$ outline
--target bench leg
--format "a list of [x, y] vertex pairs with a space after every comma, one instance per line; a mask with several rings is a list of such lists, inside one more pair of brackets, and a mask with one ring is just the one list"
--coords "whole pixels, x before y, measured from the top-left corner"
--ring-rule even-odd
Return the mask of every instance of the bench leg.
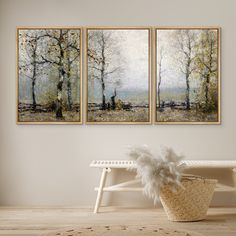
[[234, 187], [236, 187], [236, 168], [233, 168], [234, 179], [234, 183], [235, 183]]
[[103, 187], [104, 189], [107, 174], [109, 171], [109, 169], [107, 168], [103, 168], [101, 177], [100, 182], [100, 184], [98, 190], [97, 197], [94, 210], [94, 213], [98, 213], [99, 208], [101, 203], [103, 192]]

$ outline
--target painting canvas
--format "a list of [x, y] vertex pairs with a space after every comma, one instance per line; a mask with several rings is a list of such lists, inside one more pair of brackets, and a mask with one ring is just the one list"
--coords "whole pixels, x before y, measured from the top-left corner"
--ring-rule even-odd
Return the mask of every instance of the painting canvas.
[[70, 123], [81, 123], [81, 46], [81, 28], [18, 28], [17, 31], [17, 115], [17, 123], [47, 123], [51, 124], [56, 123], [58, 124], [67, 122]]
[[155, 53], [156, 60], [155, 64], [156, 68], [156, 73], [155, 120], [157, 124], [173, 124], [177, 123], [184, 124], [220, 124], [220, 75], [219, 71], [220, 49], [220, 28], [156, 28], [155, 33], [156, 55]]
[[150, 113], [150, 28], [87, 28], [86, 32], [87, 40], [87, 92], [87, 113], [86, 119], [87, 123], [106, 124], [112, 123], [123, 124], [141, 124], [150, 123], [151, 118]]

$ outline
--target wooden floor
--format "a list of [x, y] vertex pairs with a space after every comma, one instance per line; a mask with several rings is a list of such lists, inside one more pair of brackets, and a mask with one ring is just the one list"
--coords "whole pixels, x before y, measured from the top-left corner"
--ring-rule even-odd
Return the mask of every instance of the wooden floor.
[[0, 208], [0, 235], [13, 236], [17, 235], [34, 236], [54, 230], [71, 226], [109, 225], [158, 225], [158, 227], [180, 229], [200, 233], [207, 236], [236, 236], [236, 207], [232, 208], [213, 208], [209, 209], [207, 219], [199, 222], [185, 223], [176, 223], [168, 221], [164, 212], [161, 208], [151, 209], [125, 209], [108, 207], [110, 208], [103, 208], [101, 213], [97, 214], [93, 214], [92, 209], [84, 208]]

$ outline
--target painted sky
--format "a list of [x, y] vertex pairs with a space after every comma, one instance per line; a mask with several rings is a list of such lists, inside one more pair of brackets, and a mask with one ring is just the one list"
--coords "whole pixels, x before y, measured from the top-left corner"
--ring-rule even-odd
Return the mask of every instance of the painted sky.
[[[117, 88], [118, 96], [126, 101], [134, 100], [140, 100], [136, 102], [146, 103], [148, 102], [149, 92], [148, 94], [149, 88], [149, 31], [141, 29], [137, 30], [136, 29], [122, 30], [119, 29], [115, 30], [108, 30], [111, 32], [111, 36], [115, 43], [115, 50], [111, 62], [118, 66], [119, 62], [122, 69], [122, 76], [119, 77], [120, 81], [120, 84]], [[101, 98], [101, 85], [99, 80], [89, 81], [94, 84], [89, 88], [89, 101], [92, 102], [93, 101], [100, 102]], [[108, 98], [113, 95], [114, 89], [114, 84], [108, 81], [112, 81], [112, 78], [116, 77], [116, 74], [112, 74], [105, 79], [106, 89], [105, 93]]]
[[[181, 60], [180, 55], [179, 48], [178, 44], [174, 35], [178, 30], [168, 30], [164, 29], [166, 30], [157, 30], [156, 44], [157, 46], [157, 61], [158, 63], [160, 52], [161, 47], [162, 49], [163, 58], [162, 63], [162, 80], [161, 87], [164, 88], [182, 88], [186, 87], [186, 82], [184, 74], [182, 73], [180, 69], [179, 60]], [[193, 79], [195, 78], [191, 78], [191, 87], [198, 87], [198, 82], [200, 81]], [[198, 30], [194, 30], [195, 34], [196, 32], [196, 38], [200, 31]], [[157, 72], [159, 71], [159, 67], [157, 62]], [[157, 81], [158, 79], [158, 72], [157, 74]]]
[[148, 90], [148, 82], [149, 50], [149, 43], [148, 30], [121, 30], [117, 31], [114, 31], [114, 37], [120, 38], [124, 39], [118, 42], [121, 52], [123, 58], [126, 63], [126, 67], [124, 71], [124, 76], [122, 82], [122, 88], [127, 89]]

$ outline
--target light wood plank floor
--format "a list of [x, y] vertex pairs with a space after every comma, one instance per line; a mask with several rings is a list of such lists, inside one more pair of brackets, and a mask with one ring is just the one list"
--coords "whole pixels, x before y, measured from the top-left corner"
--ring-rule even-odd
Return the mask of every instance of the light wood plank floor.
[[102, 213], [97, 214], [93, 214], [92, 209], [86, 208], [7, 208], [0, 207], [0, 235], [13, 236], [19, 235], [34, 236], [54, 230], [71, 226], [109, 225], [158, 225], [158, 227], [180, 229], [201, 233], [207, 236], [236, 236], [236, 207], [232, 208], [213, 208], [209, 209], [207, 219], [199, 222], [183, 223], [176, 223], [168, 221], [163, 209], [159, 208], [153, 209], [135, 209], [113, 208], [111, 207], [102, 209]]

